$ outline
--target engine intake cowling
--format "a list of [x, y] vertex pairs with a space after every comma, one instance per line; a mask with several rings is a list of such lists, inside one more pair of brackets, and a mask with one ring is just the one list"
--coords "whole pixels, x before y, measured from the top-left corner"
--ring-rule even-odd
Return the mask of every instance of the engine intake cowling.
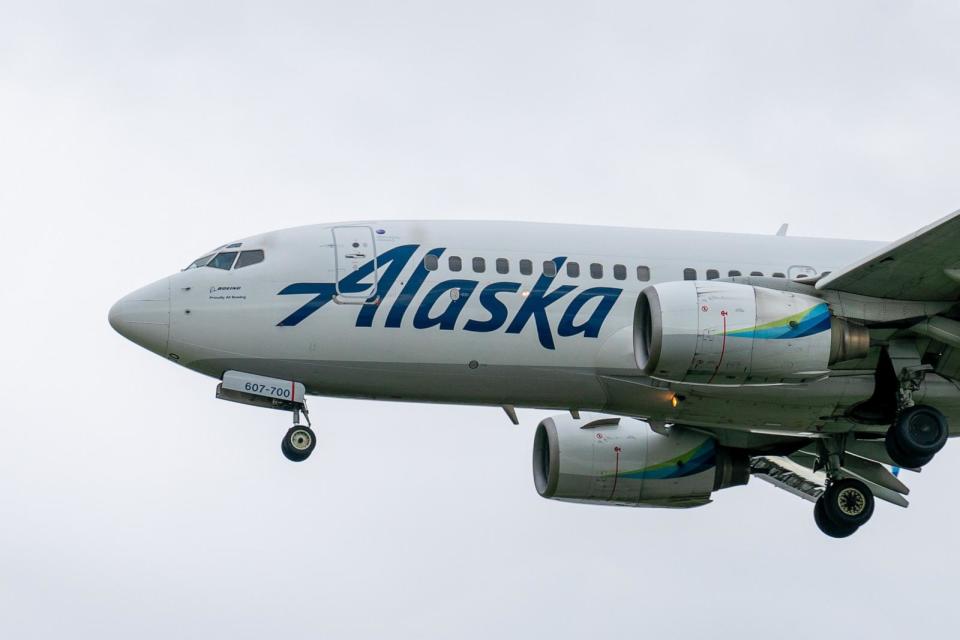
[[533, 451], [533, 470], [536, 489], [541, 496], [564, 501], [632, 506], [691, 507], [709, 503], [711, 491], [746, 483], [749, 478], [749, 459], [746, 454], [718, 446], [713, 438], [689, 429], [672, 427], [663, 435], [653, 431], [647, 423], [635, 419], [583, 414], [579, 420], [563, 414], [543, 420], [537, 427]]
[[722, 384], [801, 382], [823, 377], [836, 362], [866, 357], [869, 349], [869, 334], [866, 329], [833, 316], [827, 303], [818, 298], [803, 294], [721, 281], [683, 281], [659, 284], [646, 288], [639, 296], [635, 311], [634, 350], [638, 367], [648, 376], [679, 382]]

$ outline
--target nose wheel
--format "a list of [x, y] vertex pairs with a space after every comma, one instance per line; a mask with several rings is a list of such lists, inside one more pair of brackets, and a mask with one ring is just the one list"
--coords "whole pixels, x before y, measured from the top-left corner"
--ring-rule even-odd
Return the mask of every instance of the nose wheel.
[[300, 462], [305, 460], [310, 456], [316, 445], [316, 437], [314, 432], [309, 426], [303, 425], [295, 425], [286, 432], [281, 444], [281, 450], [284, 456], [289, 460], [295, 462]]
[[[281, 451], [286, 458], [293, 462], [302, 462], [308, 458], [316, 446], [317, 440], [316, 435], [310, 425], [309, 413], [308, 413], [305, 403], [293, 409], [293, 426], [286, 432], [281, 443]], [[307, 425], [299, 424], [301, 410], [307, 421]]]

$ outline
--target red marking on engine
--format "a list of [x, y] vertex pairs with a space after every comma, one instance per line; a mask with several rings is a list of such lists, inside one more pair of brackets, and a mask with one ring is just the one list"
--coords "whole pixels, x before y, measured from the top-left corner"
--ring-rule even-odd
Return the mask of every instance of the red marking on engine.
[[615, 464], [614, 481], [612, 490], [608, 501], [612, 500], [615, 494], [616, 489], [617, 485], [619, 468], [619, 461], [621, 450], [620, 446], [614, 446], [615, 457]]
[[723, 328], [721, 350], [719, 358], [714, 372], [708, 382], [708, 384], [712, 383], [719, 371], [725, 352], [725, 347], [727, 328], [727, 317], [728, 313], [726, 310], [722, 310], [720, 314], [723, 322]]

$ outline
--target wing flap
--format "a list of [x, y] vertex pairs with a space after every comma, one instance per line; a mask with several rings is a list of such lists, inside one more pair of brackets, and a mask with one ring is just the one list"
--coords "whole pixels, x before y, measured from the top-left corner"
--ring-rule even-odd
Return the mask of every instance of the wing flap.
[[879, 463], [867, 460], [854, 455], [846, 455], [844, 461], [844, 469], [863, 480], [885, 488], [897, 493], [905, 495], [909, 494], [909, 488], [885, 467]]
[[[899, 491], [877, 483], [882, 482], [887, 485], [899, 486], [890, 482], [870, 464], [880, 467], [880, 471], [886, 473], [895, 480], [899, 481], [877, 463], [854, 456], [849, 455], [839, 473], [840, 477], [852, 477], [864, 481], [869, 487], [876, 498], [905, 508], [910, 504]], [[791, 454], [790, 459], [800, 465], [813, 469], [817, 459], [817, 455], [804, 449]], [[818, 471], [819, 476], [825, 479], [823, 472]], [[867, 475], [862, 475], [856, 471], [864, 471]], [[903, 488], [909, 491], [906, 486], [899, 483]]]
[[751, 459], [751, 471], [752, 475], [788, 492], [811, 502], [815, 502], [823, 494], [825, 474], [815, 472], [803, 465], [799, 464], [787, 457], [779, 456], [762, 456]]

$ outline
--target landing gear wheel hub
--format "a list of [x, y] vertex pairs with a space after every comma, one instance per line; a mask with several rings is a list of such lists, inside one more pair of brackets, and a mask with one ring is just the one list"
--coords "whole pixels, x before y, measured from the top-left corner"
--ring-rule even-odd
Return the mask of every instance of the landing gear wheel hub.
[[866, 484], [859, 480], [852, 478], [842, 478], [831, 483], [826, 490], [821, 498], [822, 502], [823, 515], [841, 528], [859, 527], [866, 523], [871, 517], [874, 509], [874, 500], [873, 493]]
[[310, 456], [316, 445], [316, 437], [313, 431], [308, 426], [300, 425], [295, 425], [287, 431], [281, 444], [281, 450], [284, 456], [289, 460], [295, 462], [300, 462], [305, 460]]
[[915, 414], [908, 419], [907, 430], [910, 436], [910, 440], [925, 447], [935, 446], [938, 442], [941, 434], [941, 430], [939, 422], [929, 415], [925, 414]]
[[836, 499], [840, 510], [845, 514], [852, 517], [858, 516], [866, 509], [867, 501], [864, 495], [858, 490], [852, 487], [848, 487], [839, 492]]
[[309, 450], [313, 443], [313, 438], [308, 429], [295, 429], [290, 438], [290, 443], [294, 450], [302, 452]]

